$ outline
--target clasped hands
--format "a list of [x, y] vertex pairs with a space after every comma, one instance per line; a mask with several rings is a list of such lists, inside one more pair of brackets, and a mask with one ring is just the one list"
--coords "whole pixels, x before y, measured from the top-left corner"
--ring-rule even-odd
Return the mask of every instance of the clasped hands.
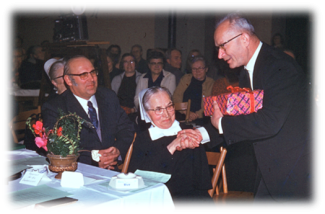
[[100, 149], [98, 153], [101, 155], [99, 163], [98, 163], [100, 168], [111, 169], [111, 170], [114, 169], [114, 165], [118, 164], [117, 163], [117, 159], [120, 154], [120, 151], [115, 147], [110, 147], [107, 149], [101, 150]]
[[177, 137], [174, 141], [167, 146], [167, 148], [172, 155], [176, 150], [179, 151], [189, 148], [189, 149], [193, 149], [197, 147], [199, 147], [200, 143], [202, 140], [202, 136], [199, 130], [195, 129], [185, 129], [178, 132]]

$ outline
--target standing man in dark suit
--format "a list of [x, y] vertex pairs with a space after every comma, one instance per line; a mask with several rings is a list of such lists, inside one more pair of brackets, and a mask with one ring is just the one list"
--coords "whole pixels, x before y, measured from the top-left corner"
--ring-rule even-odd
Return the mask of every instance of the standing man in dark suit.
[[118, 99], [115, 93], [111, 90], [104, 88], [98, 88], [97, 77], [98, 73], [94, 68], [91, 62], [85, 56], [75, 56], [68, 60], [64, 68], [64, 80], [68, 87], [66, 91], [60, 95], [46, 103], [42, 107], [42, 114], [44, 123], [44, 127], [52, 128], [56, 121], [58, 116], [58, 107], [67, 113], [69, 112], [74, 113], [94, 124], [94, 128], [83, 127], [80, 136], [80, 149], [89, 151], [84, 152], [80, 152], [79, 162], [88, 164], [97, 165], [92, 159], [90, 150], [99, 150], [101, 157], [98, 166], [102, 168], [112, 169], [116, 169], [117, 158], [120, 156], [124, 158], [131, 143], [134, 135], [134, 127], [124, 110], [120, 107]]
[[264, 90], [263, 108], [257, 112], [248, 115], [230, 116], [224, 116], [220, 111], [218, 105], [214, 103], [214, 113], [210, 120], [212, 124], [218, 131], [214, 134], [223, 137], [227, 145], [239, 144], [250, 142], [253, 146], [257, 162], [257, 169], [255, 199], [289, 200], [298, 199], [310, 199], [310, 193], [311, 170], [310, 163], [310, 118], [307, 82], [304, 73], [295, 61], [289, 56], [261, 42], [254, 32], [254, 28], [248, 20], [237, 14], [230, 14], [219, 22], [214, 34], [215, 44], [219, 49], [218, 58], [225, 60], [231, 69], [242, 66], [248, 71], [243, 70], [239, 82], [240, 87], [247, 87]]

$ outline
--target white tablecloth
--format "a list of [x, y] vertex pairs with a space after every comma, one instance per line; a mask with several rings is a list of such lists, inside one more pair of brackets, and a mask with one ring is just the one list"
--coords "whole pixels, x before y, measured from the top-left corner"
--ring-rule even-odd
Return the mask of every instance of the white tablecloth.
[[6, 87], [6, 89], [10, 95], [16, 96], [19, 97], [38, 97], [39, 95], [39, 93], [40, 89], [22, 89], [17, 85], [15, 84], [14, 86], [10, 87]]
[[[133, 208], [138, 206], [157, 209], [161, 208], [168, 209], [173, 209], [174, 205], [168, 189], [164, 184], [158, 184], [139, 190], [126, 192], [118, 191], [108, 188], [107, 185], [111, 177], [119, 173], [117, 172], [96, 167], [80, 163], [79, 162], [77, 172], [81, 172], [84, 175], [85, 185], [78, 189], [61, 187], [60, 182], [61, 181], [54, 178], [56, 174], [51, 172], [49, 175], [51, 181], [45, 184], [53, 188], [71, 193], [72, 195], [67, 197], [75, 198], [79, 201], [62, 207], [65, 209], [70, 208], [94, 209], [103, 208]], [[18, 160], [24, 158], [38, 156], [36, 152], [24, 149], [11, 151], [7, 152], [8, 156], [7, 158], [9, 162], [14, 160]], [[18, 183], [22, 178], [9, 182], [9, 192], [12, 192], [33, 187], [28, 185], [20, 184]], [[30, 206], [24, 209], [31, 209], [35, 206]], [[11, 202], [14, 208], [14, 201]]]

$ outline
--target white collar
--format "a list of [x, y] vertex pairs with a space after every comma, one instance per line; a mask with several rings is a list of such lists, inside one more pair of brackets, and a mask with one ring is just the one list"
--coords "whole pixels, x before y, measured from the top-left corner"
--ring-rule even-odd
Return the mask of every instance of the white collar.
[[175, 120], [171, 127], [167, 129], [163, 129], [156, 127], [158, 126], [150, 125], [152, 126], [148, 129], [149, 131], [150, 136], [152, 140], [156, 140], [163, 137], [168, 136], [172, 136], [177, 135], [178, 132], [182, 130], [180, 126], [178, 121], [176, 120]]
[[84, 99], [74, 94], [73, 94], [76, 98], [88, 116], [88, 101], [91, 101], [93, 105], [93, 106], [96, 110], [97, 116], [97, 118], [99, 118], [98, 111], [98, 106], [97, 101], [95, 95], [91, 96], [89, 100]]
[[246, 66], [243, 67], [247, 70], [248, 70], [248, 71], [250, 78], [251, 86], [253, 90], [253, 75], [255, 63], [258, 55], [262, 46], [262, 43], [261, 40], [258, 46], [253, 55], [249, 61]]

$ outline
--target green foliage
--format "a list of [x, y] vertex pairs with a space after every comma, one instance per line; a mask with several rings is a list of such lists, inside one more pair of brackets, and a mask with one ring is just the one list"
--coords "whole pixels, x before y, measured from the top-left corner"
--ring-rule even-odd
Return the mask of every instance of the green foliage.
[[[49, 152], [56, 155], [60, 155], [64, 157], [70, 154], [74, 154], [77, 155], [79, 150], [80, 134], [83, 125], [92, 128], [93, 124], [83, 119], [75, 113], [70, 113], [66, 114], [60, 109], [58, 109], [59, 115], [58, 119], [54, 126], [52, 130], [45, 130], [43, 135], [44, 135], [48, 138], [47, 144], [47, 148]], [[35, 136], [35, 133], [31, 126], [30, 121], [28, 117], [27, 124], [34, 134]]]

